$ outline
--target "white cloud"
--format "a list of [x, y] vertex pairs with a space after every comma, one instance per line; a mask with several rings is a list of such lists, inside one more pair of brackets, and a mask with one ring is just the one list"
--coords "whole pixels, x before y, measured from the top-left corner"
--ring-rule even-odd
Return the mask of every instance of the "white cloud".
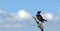
[[52, 13], [48, 12], [44, 14], [43, 17], [49, 21], [55, 20], [54, 19], [54, 15]]
[[54, 13], [48, 12], [44, 14], [43, 13], [43, 17], [49, 21], [54, 21], [59, 20], [60, 17], [53, 14]]
[[45, 17], [49, 20], [52, 20], [53, 18], [53, 14], [51, 13], [46, 13]]
[[47, 22], [47, 26], [53, 27], [56, 28], [60, 26], [60, 17], [53, 14], [54, 13], [48, 12], [42, 16], [49, 22]]
[[[21, 9], [18, 13], [12, 13], [12, 14], [9, 14], [9, 13], [4, 13], [2, 12], [2, 13], [0, 13], [0, 28], [16, 28], [16, 27], [25, 27], [25, 26], [28, 26], [28, 25], [31, 26], [32, 25], [32, 22], [31, 22], [32, 20], [31, 20], [32, 18], [31, 18], [31, 15], [29, 15], [29, 13], [27, 13], [26, 11], [22, 11]], [[26, 21], [22, 21], [21, 18], [24, 20], [26, 20]], [[28, 19], [30, 19], [29, 21]], [[22, 12], [21, 11], [22, 11]], [[22, 16], [22, 17], [21, 17]]]
[[30, 18], [31, 16], [29, 13], [24, 10], [20, 10], [18, 13], [18, 17], [22, 20], [25, 20]]

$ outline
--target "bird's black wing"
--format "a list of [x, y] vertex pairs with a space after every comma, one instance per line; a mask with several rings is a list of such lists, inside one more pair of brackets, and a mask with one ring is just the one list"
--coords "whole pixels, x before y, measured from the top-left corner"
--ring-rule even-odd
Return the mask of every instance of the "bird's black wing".
[[45, 20], [40, 14], [41, 18], [41, 22], [48, 21], [46, 20]]

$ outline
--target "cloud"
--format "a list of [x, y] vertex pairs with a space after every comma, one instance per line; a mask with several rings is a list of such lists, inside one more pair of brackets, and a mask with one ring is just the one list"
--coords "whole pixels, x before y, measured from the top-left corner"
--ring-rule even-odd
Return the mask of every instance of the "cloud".
[[53, 14], [48, 12], [48, 13], [45, 14], [46, 19], [51, 20], [53, 19]]
[[[31, 15], [29, 15], [29, 13], [27, 13], [26, 11], [20, 10], [19, 12], [10, 14], [10, 13], [5, 13], [5, 12], [2, 12], [0, 13], [0, 28], [16, 28], [16, 27], [26, 27], [26, 26], [31, 26], [32, 25], [32, 22], [31, 21], [32, 21]], [[23, 20], [25, 20], [23, 21]], [[22, 12], [21, 11], [22, 11]], [[21, 13], [21, 14], [20, 14]], [[24, 15], [23, 14], [24, 14]], [[22, 17], [21, 17], [22, 16]], [[27, 18], [26, 17], [27, 17]], [[22, 19], [22, 20], [21, 20]]]
[[48, 22], [47, 21], [47, 26], [53, 27], [56, 28], [60, 26], [60, 17], [53, 14], [54, 13], [48, 12], [43, 15], [43, 16]]
[[59, 16], [57, 16], [50, 12], [46, 12], [48, 13], [43, 14], [43, 17], [49, 21], [54, 21], [59, 20]]
[[23, 20], [30, 19], [31, 15], [27, 12], [24, 10], [20, 10], [17, 15], [17, 17], [18, 15], [20, 19]]

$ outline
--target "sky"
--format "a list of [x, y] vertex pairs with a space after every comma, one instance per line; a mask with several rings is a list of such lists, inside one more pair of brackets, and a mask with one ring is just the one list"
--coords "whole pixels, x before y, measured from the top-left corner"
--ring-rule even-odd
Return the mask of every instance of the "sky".
[[[33, 20], [33, 19], [29, 17], [29, 19], [28, 17], [30, 13], [30, 16], [35, 16], [37, 11], [41, 10], [39, 11], [43, 12], [41, 14], [43, 17], [44, 18], [48, 20], [49, 21], [43, 24], [44, 28], [45, 31], [60, 31], [60, 0], [0, 0], [0, 31], [40, 31], [40, 30], [37, 26], [36, 22], [34, 21]], [[28, 16], [27, 17], [28, 19], [26, 21], [24, 16], [24, 18], [22, 17], [24, 19], [20, 20], [21, 19], [20, 17], [22, 16], [20, 15], [21, 11], [25, 12], [23, 13], [26, 17], [27, 14]], [[20, 18], [20, 19], [19, 19], [19, 18]]]

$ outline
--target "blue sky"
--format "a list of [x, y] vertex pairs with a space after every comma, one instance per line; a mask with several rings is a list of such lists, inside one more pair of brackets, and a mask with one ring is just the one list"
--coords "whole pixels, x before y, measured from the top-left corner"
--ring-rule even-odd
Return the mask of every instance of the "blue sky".
[[[35, 16], [37, 11], [39, 10], [42, 11], [42, 14], [50, 13], [53, 14], [54, 18], [52, 21], [48, 21], [48, 22], [44, 24], [44, 27], [45, 31], [60, 31], [60, 26], [59, 28], [60, 24], [59, 26], [60, 22], [60, 9], [59, 11], [60, 7], [60, 0], [0, 0], [0, 11], [9, 12], [7, 13], [6, 14], [6, 15], [9, 14], [10, 15], [12, 13], [16, 13], [21, 9], [23, 9], [30, 13], [32, 16]], [[29, 26], [26, 28], [27, 27], [21, 28], [1, 28], [0, 31], [26, 31], [24, 30], [29, 31], [40, 31], [36, 25], [36, 24], [32, 27], [33, 26]], [[53, 20], [55, 20], [57, 16], [58, 19], [54, 22]], [[59, 24], [57, 26], [59, 27], [55, 27], [56, 24]], [[3, 17], [3, 16], [2, 15], [2, 17]], [[53, 27], [53, 25], [54, 25], [54, 26]], [[5, 14], [4, 14], [4, 15], [5, 15]]]

